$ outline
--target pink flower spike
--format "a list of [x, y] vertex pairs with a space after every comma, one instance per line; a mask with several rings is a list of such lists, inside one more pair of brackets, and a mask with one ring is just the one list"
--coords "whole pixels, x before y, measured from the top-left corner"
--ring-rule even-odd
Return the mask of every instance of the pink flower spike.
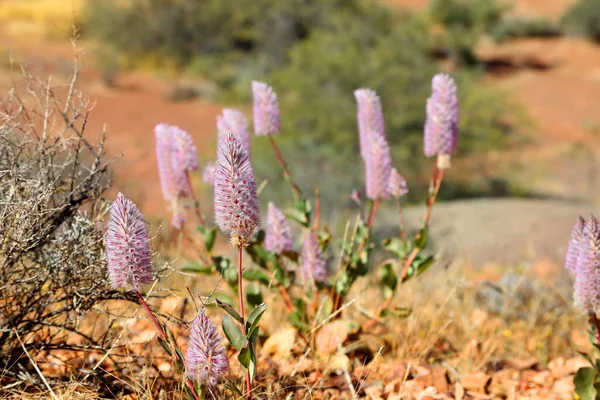
[[215, 324], [205, 315], [202, 309], [191, 324], [191, 330], [188, 347], [185, 359], [188, 377], [192, 380], [208, 386], [212, 388], [216, 387], [221, 378], [228, 370], [228, 361], [225, 348], [221, 345], [222, 339]]
[[230, 235], [232, 245], [239, 247], [245, 247], [250, 244], [251, 236], [260, 228], [260, 216], [256, 191], [256, 185], [251, 166], [249, 155], [245, 148], [236, 140], [230, 131], [227, 136], [219, 143], [217, 160], [218, 164], [215, 170], [214, 179], [214, 204], [215, 222], [224, 233]]
[[390, 174], [388, 183], [389, 187], [389, 191], [394, 198], [399, 198], [408, 193], [408, 189], [407, 184], [405, 180], [394, 167]]
[[388, 146], [384, 136], [371, 135], [368, 139], [367, 147], [368, 151], [364, 160], [365, 168], [366, 196], [371, 200], [384, 199], [389, 198], [391, 195], [389, 182], [392, 169], [392, 164]]
[[275, 206], [272, 202], [269, 202], [268, 207], [267, 221], [265, 241], [265, 247], [267, 251], [273, 252], [279, 254], [283, 253], [283, 252], [292, 250], [292, 238], [291, 229], [282, 211]]
[[578, 219], [575, 225], [572, 230], [570, 239], [565, 260], [565, 269], [574, 276], [577, 270], [577, 263], [578, 257], [581, 251], [583, 239], [585, 225], [585, 221], [582, 217], [578, 217]]
[[264, 83], [256, 81], [252, 81], [253, 105], [253, 114], [254, 130], [256, 135], [261, 135], [278, 134], [280, 131], [280, 112], [278, 99], [276, 94], [271, 87]]
[[153, 281], [153, 276], [151, 260], [150, 240], [142, 216], [135, 204], [120, 192], [112, 204], [106, 237], [106, 245], [107, 267], [110, 280], [113, 287], [116, 288], [130, 285], [134, 290], [139, 291], [140, 287]]
[[214, 182], [215, 164], [215, 163], [211, 161], [206, 164], [203, 170], [203, 182], [208, 185], [212, 186]]
[[171, 140], [171, 167], [173, 174], [176, 189], [179, 196], [188, 197], [192, 195], [191, 191], [193, 190], [190, 186], [188, 175], [190, 171], [194, 171], [199, 169], [196, 148], [192, 138], [187, 132], [175, 126], [170, 126]]
[[248, 131], [248, 121], [241, 111], [234, 109], [229, 109], [223, 109], [223, 113], [217, 117], [218, 141], [219, 143], [226, 135], [230, 130], [236, 138], [246, 149], [250, 154], [250, 137]]
[[375, 136], [386, 138], [384, 120], [380, 98], [377, 96], [376, 92], [370, 89], [357, 89], [354, 93], [357, 103], [357, 119], [359, 135], [360, 152], [363, 159], [368, 158], [368, 137]]
[[320, 248], [318, 239], [315, 233], [309, 232], [305, 238], [301, 254], [302, 262], [300, 266], [299, 277], [302, 281], [308, 281], [321, 282], [325, 281], [327, 275], [326, 262]]
[[177, 196], [175, 184], [175, 180], [171, 162], [171, 134], [169, 125], [162, 123], [155, 127], [156, 146], [155, 150], [161, 187], [164, 199], [169, 202]]
[[456, 85], [453, 79], [449, 75], [443, 74], [436, 74], [432, 80], [432, 92], [427, 102], [426, 108], [427, 116], [424, 129], [424, 152], [426, 157], [438, 156], [438, 167], [444, 169], [450, 167], [450, 155], [454, 153], [458, 146], [459, 126], [459, 108]]
[[589, 221], [585, 222], [575, 269], [574, 300], [575, 306], [585, 313], [592, 312], [599, 313], [600, 307], [600, 223], [596, 218], [592, 216]]

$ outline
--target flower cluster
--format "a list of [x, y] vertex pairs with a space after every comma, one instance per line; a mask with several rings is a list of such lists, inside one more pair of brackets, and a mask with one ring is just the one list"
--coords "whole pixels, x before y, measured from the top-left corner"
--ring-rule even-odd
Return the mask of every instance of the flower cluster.
[[223, 109], [222, 115], [218, 116], [217, 121], [218, 136], [217, 141], [220, 142], [227, 136], [228, 132], [232, 132], [240, 144], [242, 144], [246, 150], [250, 153], [250, 138], [248, 130], [248, 121], [242, 112], [238, 110], [225, 108], [227, 109]]
[[565, 262], [565, 268], [570, 272], [575, 275], [574, 294], [574, 304], [583, 312], [592, 312], [597, 313], [600, 309], [600, 221], [593, 216], [586, 222], [583, 218], [579, 218], [572, 232]]
[[302, 281], [308, 281], [321, 282], [325, 281], [327, 275], [326, 262], [320, 248], [318, 239], [315, 233], [311, 231], [305, 237], [301, 254], [302, 262], [300, 267], [299, 276]]
[[185, 216], [181, 207], [181, 198], [189, 198], [192, 194], [192, 190], [189, 177], [189, 172], [197, 170], [199, 168], [196, 149], [194, 142], [190, 135], [185, 131], [175, 126], [162, 123], [155, 126], [156, 148], [156, 155], [162, 191], [164, 199], [170, 203], [174, 214], [172, 221], [173, 226], [180, 229], [185, 221]]
[[286, 251], [292, 251], [292, 238], [291, 229], [282, 211], [275, 206], [272, 202], [269, 202], [268, 207], [267, 222], [265, 240], [265, 248], [269, 251], [280, 254]]
[[280, 113], [278, 100], [276, 94], [271, 87], [262, 82], [254, 81], [252, 83], [253, 105], [253, 116], [254, 130], [256, 135], [261, 135], [278, 134], [280, 131]]
[[202, 310], [194, 320], [191, 325], [191, 330], [188, 348], [185, 358], [188, 376], [193, 380], [213, 388], [217, 385], [221, 378], [228, 370], [228, 361], [225, 348], [221, 344], [222, 339], [215, 324], [206, 316]]
[[427, 116], [424, 129], [424, 153], [426, 157], [438, 156], [438, 168], [443, 169], [450, 167], [450, 155], [456, 151], [458, 144], [459, 126], [459, 109], [456, 84], [452, 78], [445, 74], [436, 74], [432, 80], [432, 91], [431, 96], [427, 99], [426, 110]]
[[388, 181], [389, 187], [388, 189], [392, 196], [397, 199], [408, 193], [408, 189], [407, 184], [405, 180], [399, 172], [394, 167], [390, 174], [389, 183]]
[[248, 152], [236, 139], [231, 132], [219, 143], [217, 159], [218, 163], [214, 173], [214, 205], [215, 221], [223, 232], [230, 235], [232, 244], [237, 247], [244, 247], [249, 245], [252, 236], [260, 226], [260, 216], [256, 191], [256, 185], [251, 166]]
[[139, 291], [140, 287], [153, 281], [153, 276], [151, 260], [150, 241], [142, 216], [135, 204], [120, 192], [112, 204], [106, 237], [106, 247], [107, 267], [110, 280], [113, 287], [131, 286], [135, 291]]

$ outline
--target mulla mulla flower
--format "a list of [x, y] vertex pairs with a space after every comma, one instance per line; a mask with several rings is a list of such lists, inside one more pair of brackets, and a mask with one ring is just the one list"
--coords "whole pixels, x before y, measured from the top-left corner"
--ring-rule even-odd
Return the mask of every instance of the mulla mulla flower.
[[204, 310], [201, 310], [191, 325], [191, 330], [188, 347], [185, 359], [188, 377], [192, 380], [208, 386], [213, 389], [218, 383], [222, 377], [228, 370], [228, 361], [225, 348], [221, 345], [222, 339], [215, 324], [204, 314]]
[[291, 229], [282, 211], [271, 202], [269, 202], [268, 207], [267, 222], [265, 240], [265, 248], [269, 251], [280, 254], [286, 251], [292, 250], [292, 240]]
[[280, 133], [280, 112], [278, 99], [276, 94], [272, 88], [263, 82], [253, 81], [252, 83], [253, 105], [253, 116], [254, 130], [256, 135], [272, 135]]
[[459, 126], [459, 108], [456, 85], [453, 79], [447, 74], [436, 74], [432, 80], [432, 89], [431, 96], [427, 99], [426, 110], [427, 115], [424, 130], [424, 153], [426, 157], [438, 156], [438, 169], [446, 169], [450, 167], [450, 157], [456, 150], [458, 146]]
[[192, 189], [190, 183], [189, 176], [189, 172], [194, 171], [199, 169], [196, 148], [192, 138], [189, 133], [175, 126], [170, 126], [170, 132], [171, 152], [170, 156], [171, 168], [175, 182], [175, 186], [179, 195], [183, 197], [190, 197]]
[[216, 167], [214, 162], [210, 161], [205, 166], [203, 170], [203, 175], [202, 173], [204, 183], [209, 185], [213, 185], [214, 181], [214, 175], [215, 169]]
[[153, 281], [153, 274], [151, 260], [150, 242], [146, 227], [141, 214], [135, 204], [120, 192], [112, 204], [106, 237], [106, 251], [108, 272], [111, 283], [114, 288], [129, 286], [139, 293], [140, 287]]
[[260, 228], [260, 216], [255, 182], [248, 152], [237, 140], [230, 131], [227, 136], [223, 138], [219, 144], [217, 162], [214, 174], [214, 203], [215, 221], [219, 227], [225, 234], [229, 234], [233, 245], [237, 247], [245, 247], [250, 244], [251, 236]]
[[226, 136], [230, 130], [236, 138], [250, 154], [250, 138], [248, 130], [248, 121], [241, 111], [234, 109], [226, 109], [217, 117], [218, 138], [218, 142], [220, 142], [222, 138]]
[[176, 192], [174, 173], [173, 174], [171, 159], [171, 152], [172, 148], [171, 143], [171, 134], [169, 125], [162, 123], [155, 126], [156, 148], [155, 147], [157, 163], [158, 165], [159, 178], [164, 199], [170, 203], [177, 195]]
[[577, 261], [575, 266], [574, 303], [582, 312], [588, 312], [597, 313], [600, 309], [600, 222], [593, 215], [584, 225], [583, 232], [578, 245], [578, 250]]
[[398, 172], [396, 168], [392, 168], [389, 179], [388, 184], [388, 189], [391, 195], [392, 196], [397, 199], [403, 196], [408, 193], [408, 189], [407, 184], [403, 176]]
[[354, 94], [357, 102], [357, 120], [359, 136], [360, 153], [364, 160], [369, 157], [368, 152], [368, 137], [373, 136], [385, 137], [385, 127], [382, 109], [381, 102], [375, 91], [363, 88], [355, 90]]
[[301, 256], [302, 261], [301, 263], [299, 272], [301, 280], [306, 281], [321, 282], [325, 281], [327, 275], [326, 262], [321, 251], [318, 239], [314, 232], [309, 232], [306, 236], [303, 245]]
[[578, 259], [581, 249], [584, 236], [584, 230], [586, 221], [580, 216], [572, 230], [570, 239], [565, 259], [565, 269], [573, 275], [575, 275], [577, 270], [577, 265]]

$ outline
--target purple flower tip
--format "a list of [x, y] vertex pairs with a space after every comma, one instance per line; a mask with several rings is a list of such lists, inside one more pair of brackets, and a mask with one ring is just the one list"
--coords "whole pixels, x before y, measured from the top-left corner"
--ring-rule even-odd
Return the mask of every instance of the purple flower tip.
[[107, 267], [110, 280], [113, 287], [117, 288], [129, 285], [138, 292], [140, 287], [153, 281], [151, 258], [150, 241], [142, 216], [135, 204], [120, 192], [112, 204], [106, 237], [106, 245]]
[[191, 136], [185, 131], [175, 126], [164, 124], [158, 124], [155, 129], [156, 143], [156, 154], [163, 196], [168, 202], [179, 196], [188, 198], [191, 194], [191, 189], [188, 176], [188, 172], [197, 170], [199, 168], [195, 145]]
[[592, 216], [589, 221], [585, 222], [581, 236], [578, 242], [579, 245], [573, 248], [578, 248], [577, 261], [574, 267], [567, 265], [567, 269], [572, 268], [575, 270], [574, 300], [575, 305], [583, 312], [596, 312], [600, 311], [600, 259], [599, 255], [600, 249], [600, 223], [596, 218]]
[[215, 324], [206, 316], [202, 310], [194, 320], [191, 325], [191, 331], [185, 361], [189, 378], [195, 381], [209, 386], [213, 388], [217, 385], [221, 378], [228, 370], [228, 361], [225, 348], [221, 344], [222, 339]]
[[356, 89], [354, 93], [357, 103], [357, 121], [358, 125], [360, 150], [361, 156], [365, 159], [369, 157], [368, 152], [368, 138], [373, 135], [385, 138], [386, 137], [384, 120], [380, 98], [372, 89]]
[[265, 247], [268, 251], [280, 254], [286, 251], [292, 251], [292, 237], [291, 230], [282, 211], [275, 206], [272, 202], [269, 202], [268, 207], [267, 221], [265, 241]]
[[245, 148], [235, 139], [234, 135], [230, 132], [219, 144], [217, 159], [218, 163], [214, 175], [214, 204], [215, 220], [220, 229], [226, 234], [230, 234], [232, 244], [237, 247], [244, 247], [249, 245], [252, 236], [260, 226], [260, 218], [255, 180], [252, 171], [249, 155]]
[[246, 149], [250, 154], [250, 137], [248, 131], [248, 121], [241, 111], [234, 109], [224, 109], [222, 115], [217, 117], [218, 141], [219, 142], [225, 137], [230, 130], [236, 138]]
[[567, 253], [565, 259], [565, 269], [574, 276], [576, 274], [577, 262], [578, 258], [581, 248], [582, 244], [585, 225], [585, 221], [583, 217], [579, 216], [577, 221], [571, 232], [571, 237], [568, 246]]
[[427, 101], [426, 110], [427, 116], [424, 129], [424, 150], [425, 156], [430, 157], [436, 155], [438, 156], [438, 167], [443, 168], [449, 167], [449, 156], [456, 151], [458, 145], [459, 127], [459, 107], [457, 93], [457, 88], [455, 82], [449, 75], [443, 74], [436, 74], [432, 80], [432, 92]]
[[304, 281], [321, 282], [325, 281], [327, 274], [326, 263], [319, 245], [319, 242], [316, 234], [311, 231], [305, 237], [301, 254], [302, 262], [300, 268], [300, 279]]
[[399, 172], [394, 167], [390, 174], [388, 185], [389, 185], [389, 191], [394, 198], [399, 198], [408, 193], [408, 189], [407, 184], [405, 180]]
[[215, 163], [211, 161], [206, 164], [203, 170], [203, 182], [209, 185], [213, 185], [214, 181], [215, 165]]
[[253, 105], [253, 114], [254, 130], [256, 135], [261, 135], [278, 134], [280, 131], [280, 112], [278, 99], [276, 94], [271, 87], [264, 83], [256, 81], [252, 81]]

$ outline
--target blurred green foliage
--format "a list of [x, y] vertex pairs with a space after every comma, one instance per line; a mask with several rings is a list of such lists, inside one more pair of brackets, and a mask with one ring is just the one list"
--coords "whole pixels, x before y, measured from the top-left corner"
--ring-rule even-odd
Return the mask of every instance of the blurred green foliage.
[[565, 12], [561, 20], [561, 22], [567, 33], [585, 36], [596, 42], [600, 42], [600, 0], [580, 0]]
[[[465, 154], [496, 149], [515, 128], [504, 118], [513, 113], [514, 107], [505, 100], [502, 93], [479, 84], [482, 69], [474, 60], [473, 50], [478, 36], [492, 30], [501, 18], [502, 8], [492, 0], [433, 0], [429, 16], [396, 13], [376, 0], [235, 0], [131, 0], [128, 7], [121, 8], [102, 0], [94, 0], [88, 9], [84, 28], [86, 33], [109, 43], [132, 59], [162, 58], [172, 65], [215, 82], [220, 89], [219, 100], [249, 102], [251, 80], [262, 80], [272, 85], [279, 96], [282, 114], [282, 134], [276, 138], [299, 185], [307, 193], [317, 185], [324, 201], [349, 197], [351, 189], [363, 187], [363, 166], [357, 151], [356, 105], [353, 90], [368, 86], [381, 96], [395, 166], [407, 179], [411, 188], [410, 198], [421, 198], [434, 162], [422, 156], [422, 133], [431, 78], [439, 71], [439, 61], [434, 55], [441, 44], [460, 67], [451, 74], [457, 79], [461, 108], [461, 132], [460, 153]], [[275, 200], [290, 198], [272, 156], [266, 138], [255, 138], [252, 145], [253, 163], [259, 177], [269, 180], [264, 197]], [[444, 26], [442, 37], [433, 33], [435, 24]]]
[[527, 37], [538, 37], [543, 38], [560, 36], [562, 33], [562, 28], [557, 24], [549, 20], [542, 18], [529, 19], [520, 17], [504, 18], [493, 30], [492, 35], [496, 41], [503, 41], [509, 39]]

